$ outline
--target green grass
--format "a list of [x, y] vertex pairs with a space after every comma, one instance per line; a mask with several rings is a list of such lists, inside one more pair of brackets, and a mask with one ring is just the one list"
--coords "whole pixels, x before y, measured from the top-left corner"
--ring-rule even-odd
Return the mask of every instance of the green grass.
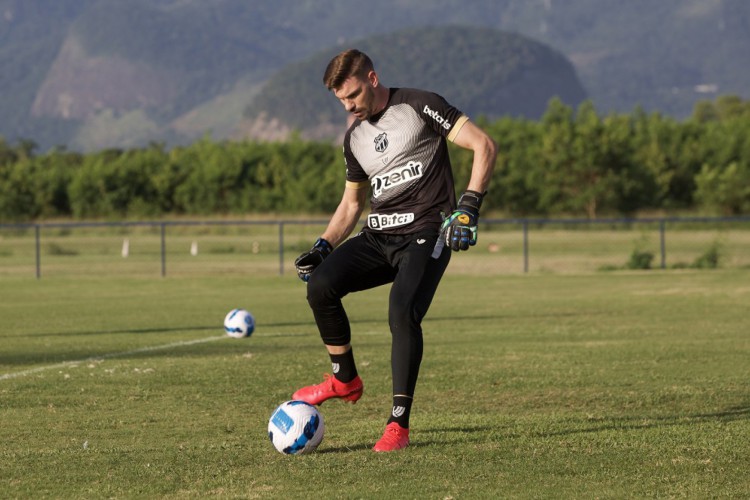
[[[365, 396], [354, 406], [332, 401], [320, 407], [326, 423], [325, 439], [316, 453], [298, 458], [275, 452], [265, 433], [272, 410], [298, 387], [320, 378], [330, 367], [305, 301], [304, 286], [293, 277], [238, 275], [170, 277], [3, 277], [0, 289], [0, 490], [5, 498], [480, 498], [641, 498], [645, 497], [738, 498], [750, 496], [750, 362], [747, 305], [750, 301], [750, 270], [606, 272], [586, 275], [468, 276], [449, 269], [425, 323], [425, 354], [412, 417], [412, 446], [398, 453], [376, 454], [369, 450], [382, 432], [390, 407], [390, 340], [386, 322], [387, 288], [354, 294], [346, 299]], [[259, 325], [251, 339], [235, 340], [222, 335], [223, 315], [234, 306], [248, 307]]]

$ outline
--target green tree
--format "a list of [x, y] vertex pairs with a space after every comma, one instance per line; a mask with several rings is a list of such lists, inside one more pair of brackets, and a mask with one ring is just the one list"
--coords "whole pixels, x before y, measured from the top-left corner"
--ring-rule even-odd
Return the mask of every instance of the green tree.
[[741, 164], [737, 162], [733, 162], [723, 167], [714, 167], [708, 164], [704, 165], [696, 179], [697, 190], [696, 197], [705, 208], [716, 210], [725, 215], [736, 215], [750, 213], [750, 169], [747, 164]]
[[541, 125], [535, 121], [507, 117], [486, 125], [486, 130], [498, 144], [498, 157], [495, 170], [484, 205], [491, 209], [506, 210], [512, 214], [522, 215], [543, 214], [547, 212], [541, 200], [545, 176], [545, 168], [541, 160]]
[[540, 195], [540, 208], [544, 211], [563, 211], [568, 209], [566, 202], [569, 197], [570, 182], [568, 175], [575, 167], [576, 160], [574, 153], [575, 128], [573, 122], [573, 110], [558, 99], [553, 99], [542, 119], [541, 153], [540, 158], [544, 173]]
[[52, 217], [68, 217], [72, 214], [68, 189], [75, 172], [80, 166], [83, 160], [83, 155], [73, 152], [69, 152], [62, 149], [55, 149], [49, 153], [35, 158], [32, 165], [33, 174], [30, 180], [32, 192], [34, 193], [35, 202], [38, 212], [35, 216], [43, 218]]

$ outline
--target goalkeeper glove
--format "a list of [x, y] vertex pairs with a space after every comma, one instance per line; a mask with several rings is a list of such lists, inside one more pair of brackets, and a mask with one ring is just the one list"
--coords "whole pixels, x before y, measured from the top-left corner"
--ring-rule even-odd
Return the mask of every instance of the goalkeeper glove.
[[295, 261], [295, 265], [297, 273], [300, 279], [305, 282], [309, 281], [310, 276], [313, 272], [333, 250], [333, 248], [329, 242], [322, 238], [318, 238], [318, 239], [310, 250], [300, 255]]
[[450, 247], [453, 251], [468, 250], [469, 246], [475, 245], [477, 241], [477, 237], [479, 212], [484, 194], [473, 191], [467, 190], [459, 199], [457, 208], [450, 216], [445, 219], [441, 227], [441, 233], [445, 240], [445, 244]]

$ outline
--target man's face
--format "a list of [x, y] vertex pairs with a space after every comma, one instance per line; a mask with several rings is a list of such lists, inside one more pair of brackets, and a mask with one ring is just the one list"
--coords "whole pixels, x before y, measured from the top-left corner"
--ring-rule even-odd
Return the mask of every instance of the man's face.
[[375, 97], [373, 84], [370, 79], [365, 79], [355, 76], [347, 78], [339, 88], [334, 90], [334, 94], [339, 100], [348, 112], [352, 113], [356, 118], [362, 121], [371, 117], [374, 113], [374, 105]]

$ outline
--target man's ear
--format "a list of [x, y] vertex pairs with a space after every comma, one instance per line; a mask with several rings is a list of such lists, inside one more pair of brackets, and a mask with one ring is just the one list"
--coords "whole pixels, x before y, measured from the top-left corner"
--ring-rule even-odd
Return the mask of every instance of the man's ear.
[[373, 88], [376, 88], [379, 84], [379, 79], [377, 73], [373, 70], [371, 70], [368, 74], [367, 76], [368, 80]]

